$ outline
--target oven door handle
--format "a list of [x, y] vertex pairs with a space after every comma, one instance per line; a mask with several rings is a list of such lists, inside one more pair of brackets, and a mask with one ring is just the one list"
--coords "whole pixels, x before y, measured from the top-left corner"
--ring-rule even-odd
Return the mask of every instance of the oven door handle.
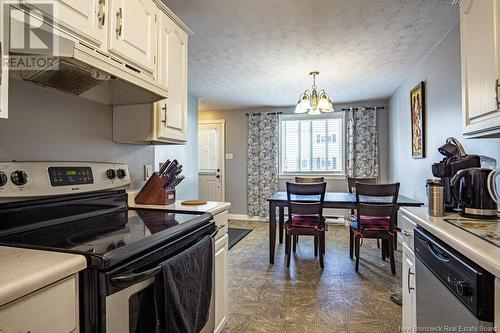
[[211, 234], [211, 238], [213, 239], [218, 233], [220, 230], [224, 228], [224, 225], [219, 225], [221, 226], [218, 226], [216, 230]]
[[151, 269], [142, 272], [126, 274], [112, 277], [110, 279], [111, 284], [117, 287], [127, 286], [131, 284], [137, 283], [150, 278], [154, 276], [160, 272], [162, 268], [160, 265]]

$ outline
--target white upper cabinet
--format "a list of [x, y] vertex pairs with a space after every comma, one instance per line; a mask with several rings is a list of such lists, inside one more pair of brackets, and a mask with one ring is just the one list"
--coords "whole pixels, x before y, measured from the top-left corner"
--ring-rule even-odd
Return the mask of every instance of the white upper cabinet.
[[51, 19], [67, 31], [73, 33], [84, 41], [90, 43], [99, 48], [103, 46], [105, 39], [108, 18], [106, 13], [109, 0], [66, 0], [52, 1], [55, 6], [48, 6], [46, 2], [42, 2], [34, 0], [24, 0], [24, 4], [40, 10], [43, 14]]
[[461, 48], [462, 64], [462, 102], [464, 126], [463, 130], [464, 134], [475, 136], [491, 135], [500, 132], [500, 93], [499, 89], [500, 69], [500, 2], [496, 0], [463, 0], [460, 5]]
[[152, 74], [155, 73], [156, 67], [155, 61], [157, 53], [157, 13], [158, 9], [152, 0], [108, 0], [110, 3], [109, 17], [110, 21], [108, 36], [108, 48], [109, 52], [117, 55], [129, 61], [139, 68], [136, 70], [144, 70]]
[[188, 37], [187, 33], [183, 30], [173, 21], [166, 14], [162, 13], [160, 17], [159, 40], [159, 50], [158, 73], [159, 83], [163, 86], [168, 89], [168, 99], [158, 102], [156, 106], [157, 118], [157, 130], [159, 138], [174, 141], [185, 141], [187, 133], [187, 47]]
[[[7, 32], [9, 22], [5, 22], [4, 20], [0, 20], [0, 55], [2, 63], [0, 70], [0, 118], [4, 119], [8, 118], [8, 97], [9, 91], [8, 87], [9, 83], [9, 72], [8, 67], [3, 65], [5, 58], [8, 54], [9, 49], [8, 44]], [[0, 17], [3, 18], [4, 17], [3, 12], [4, 6], [0, 6]]]

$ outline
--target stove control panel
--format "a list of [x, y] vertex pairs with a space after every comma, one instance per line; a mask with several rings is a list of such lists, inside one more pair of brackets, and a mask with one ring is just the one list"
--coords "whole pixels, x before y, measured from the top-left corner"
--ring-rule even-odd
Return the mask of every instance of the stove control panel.
[[[126, 189], [130, 184], [130, 179], [127, 165], [119, 163], [85, 162], [21, 162], [14, 161], [10, 162], [0, 162], [0, 201], [11, 201], [26, 198], [38, 198], [79, 193], [83, 193], [117, 189]], [[109, 177], [111, 169], [115, 177]]]
[[50, 180], [52, 186], [63, 186], [74, 185], [93, 184], [94, 181], [91, 167], [49, 167], [48, 172]]

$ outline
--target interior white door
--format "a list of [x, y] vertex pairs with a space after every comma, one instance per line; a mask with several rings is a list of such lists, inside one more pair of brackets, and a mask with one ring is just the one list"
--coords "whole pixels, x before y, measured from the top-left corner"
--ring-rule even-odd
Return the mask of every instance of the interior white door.
[[224, 184], [224, 121], [213, 122], [200, 122], [199, 126], [198, 141], [198, 165], [199, 187], [199, 195], [200, 199], [211, 201], [225, 201]]

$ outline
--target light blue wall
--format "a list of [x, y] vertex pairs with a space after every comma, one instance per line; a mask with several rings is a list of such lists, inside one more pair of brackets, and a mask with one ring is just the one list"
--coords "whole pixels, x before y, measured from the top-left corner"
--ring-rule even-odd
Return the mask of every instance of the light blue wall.
[[198, 176], [197, 172], [198, 164], [198, 98], [192, 96], [188, 96], [188, 139], [186, 145], [163, 145], [155, 146], [155, 169], [158, 169], [160, 162], [164, 162], [168, 159], [172, 160], [177, 159], [183, 166], [183, 170], [182, 174], [187, 178], [176, 188], [176, 195], [178, 199], [196, 199], [198, 196]]
[[[425, 180], [432, 177], [431, 164], [441, 160], [443, 156], [437, 151], [438, 147], [444, 143], [447, 137], [453, 136], [460, 140], [469, 154], [481, 154], [493, 157], [500, 161], [500, 139], [466, 139], [462, 134], [461, 83], [460, 48], [460, 31], [458, 23], [429, 55], [422, 64], [414, 69], [403, 83], [391, 97], [389, 101], [389, 170], [389, 180], [401, 182], [401, 193], [425, 202]], [[426, 159], [412, 159], [411, 154], [410, 109], [409, 91], [421, 81], [425, 81], [427, 111], [425, 120], [426, 136]]]
[[134, 189], [143, 185], [143, 165], [154, 163], [154, 150], [153, 146], [121, 144], [112, 141], [112, 110], [109, 106], [90, 101], [83, 98], [53, 91], [16, 80], [10, 80], [9, 103], [9, 119], [0, 119], [0, 161], [10, 160], [81, 161], [94, 161], [123, 162], [128, 164]]
[[188, 96], [188, 145], [174, 145], [156, 146], [123, 144], [112, 142], [112, 111], [111, 107], [78, 97], [52, 91], [15, 80], [10, 80], [10, 105], [9, 120], [0, 119], [0, 160], [52, 160], [124, 162], [128, 164], [134, 189], [140, 188], [143, 184], [143, 168], [144, 164], [158, 165], [157, 161], [167, 158], [177, 158], [184, 166], [184, 174], [187, 178], [178, 188], [180, 198], [196, 198], [198, 193], [197, 172], [197, 142], [198, 102], [196, 97]]

